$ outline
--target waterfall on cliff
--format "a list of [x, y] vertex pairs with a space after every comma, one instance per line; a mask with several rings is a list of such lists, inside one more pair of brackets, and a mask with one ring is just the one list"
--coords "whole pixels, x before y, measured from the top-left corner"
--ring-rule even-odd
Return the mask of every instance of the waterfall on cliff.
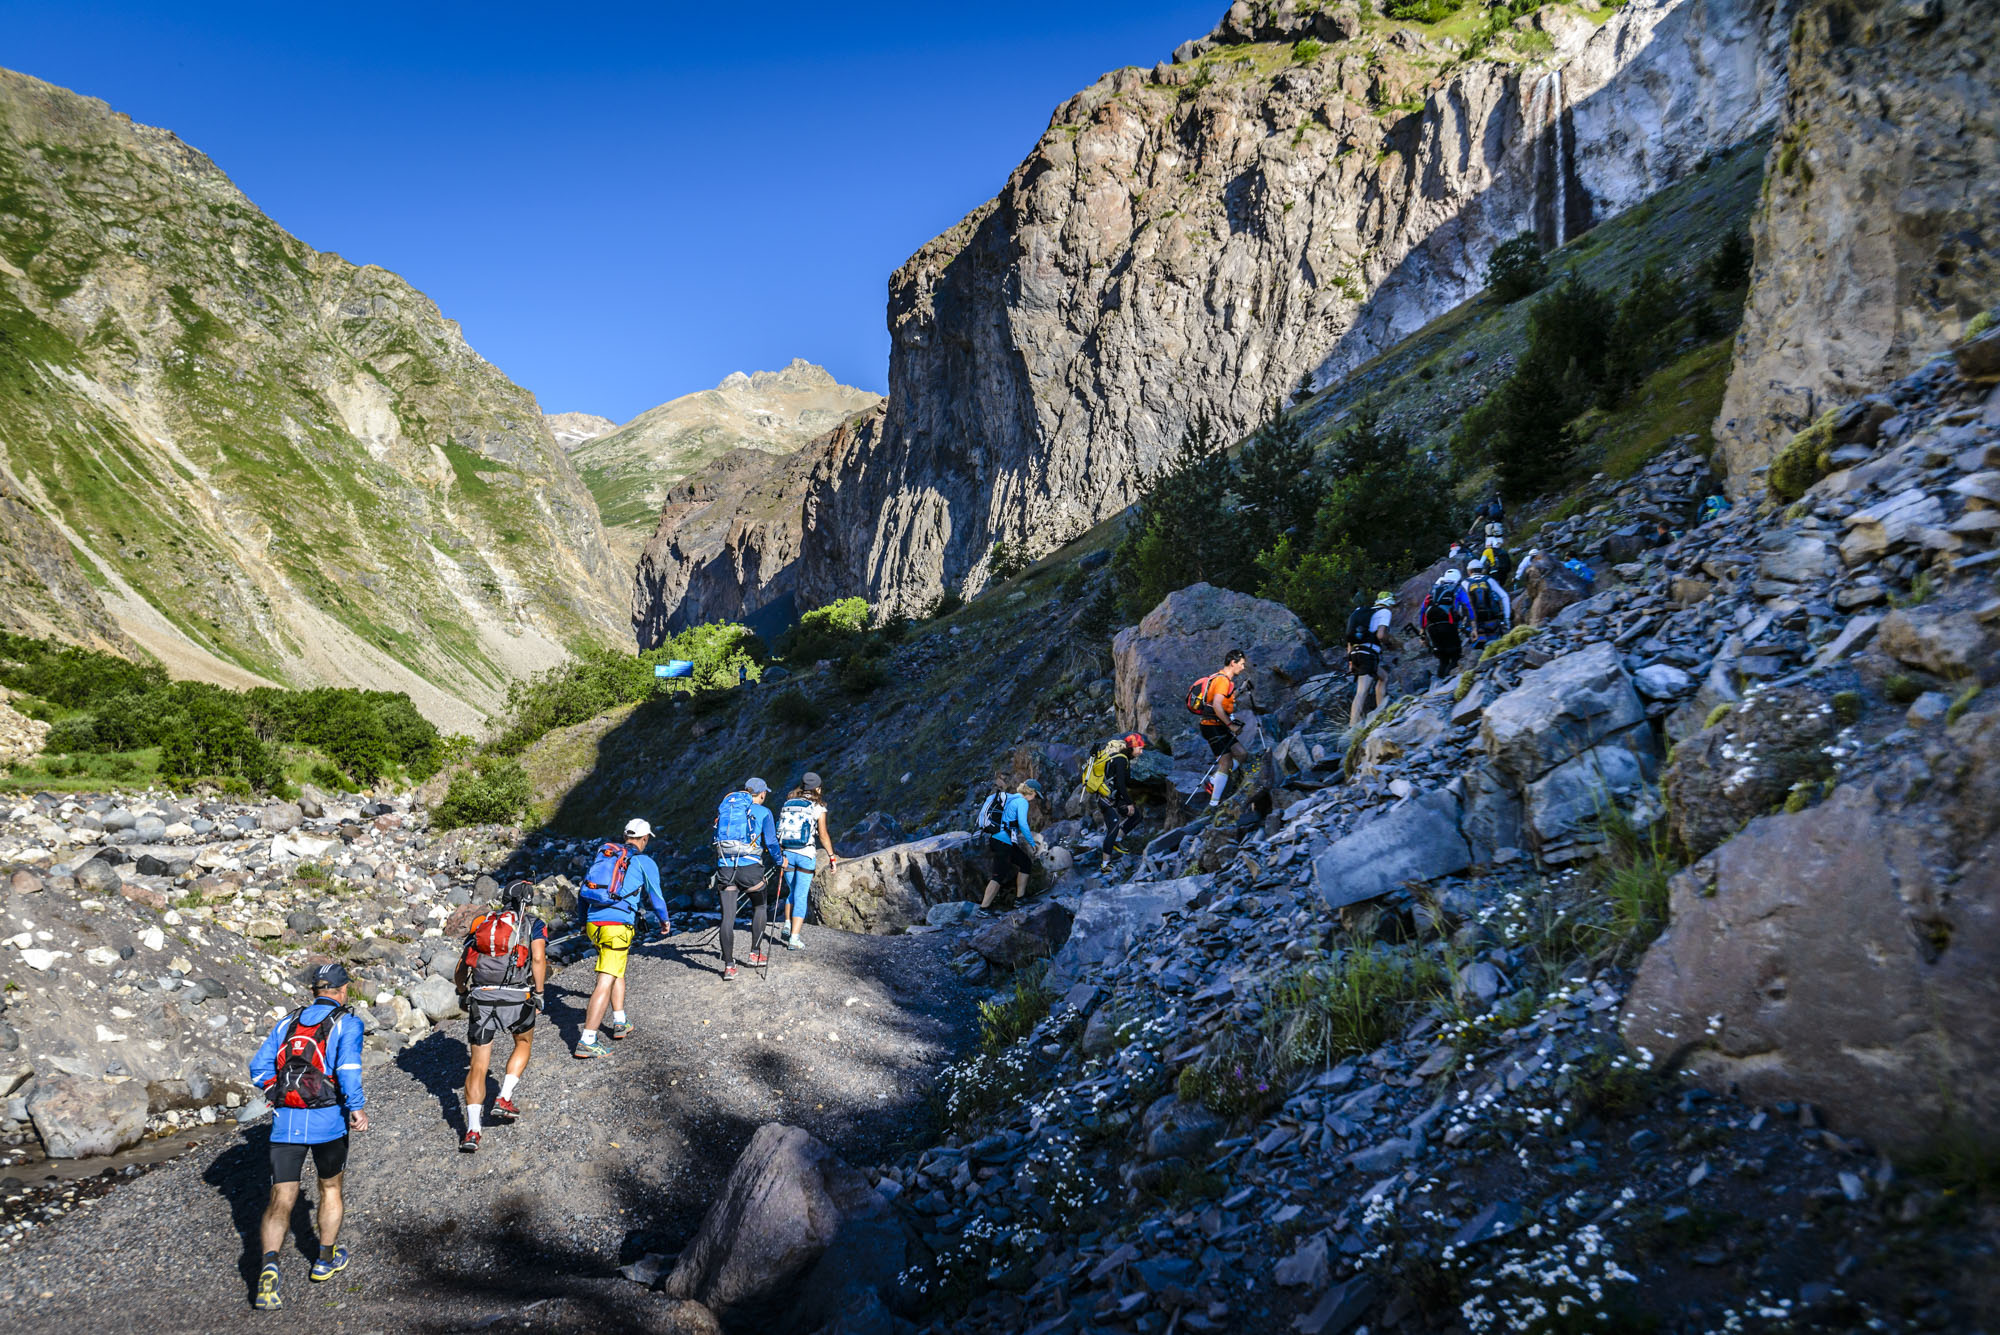
[[1566, 242], [1569, 232], [1569, 178], [1572, 168], [1572, 147], [1568, 141], [1570, 131], [1564, 98], [1562, 71], [1558, 69], [1545, 74], [1534, 86], [1527, 122], [1535, 136], [1533, 155], [1535, 171], [1534, 216], [1537, 230], [1546, 248], [1552, 249]]

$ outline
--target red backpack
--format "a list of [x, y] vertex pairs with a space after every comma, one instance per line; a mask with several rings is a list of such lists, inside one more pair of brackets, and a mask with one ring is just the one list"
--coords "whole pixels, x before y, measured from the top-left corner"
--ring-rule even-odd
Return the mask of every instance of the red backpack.
[[341, 1099], [337, 1074], [329, 1065], [327, 1047], [336, 1019], [350, 1012], [344, 1004], [335, 1007], [317, 1024], [307, 1029], [300, 1022], [304, 1007], [289, 1016], [287, 1031], [278, 1048], [275, 1079], [272, 1088], [274, 1105], [294, 1109], [328, 1108], [340, 1105]]
[[463, 958], [472, 986], [517, 988], [525, 985], [529, 970], [531, 946], [524, 918], [513, 909], [482, 915], [472, 925]]
[[1214, 718], [1214, 712], [1207, 702], [1207, 688], [1213, 674], [1196, 679], [1189, 687], [1186, 696], [1186, 707], [1190, 713], [1202, 718]]

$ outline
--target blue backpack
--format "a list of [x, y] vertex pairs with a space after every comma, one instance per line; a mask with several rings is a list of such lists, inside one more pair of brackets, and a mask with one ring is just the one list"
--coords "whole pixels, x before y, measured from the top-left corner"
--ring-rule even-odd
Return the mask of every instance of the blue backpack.
[[636, 910], [639, 892], [625, 893], [624, 882], [632, 853], [628, 844], [607, 842], [601, 846], [596, 859], [586, 873], [579, 895], [580, 905], [587, 910], [611, 907], [624, 907]]
[[748, 792], [739, 790], [725, 797], [719, 807], [715, 827], [714, 845], [718, 858], [761, 856], [763, 848], [756, 840], [751, 813], [756, 804]]

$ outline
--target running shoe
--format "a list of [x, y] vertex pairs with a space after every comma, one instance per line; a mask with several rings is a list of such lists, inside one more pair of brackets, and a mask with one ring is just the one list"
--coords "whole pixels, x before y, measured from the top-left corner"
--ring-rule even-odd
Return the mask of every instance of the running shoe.
[[805, 944], [800, 936], [795, 933], [786, 938], [786, 948], [792, 950], [801, 950], [805, 949]]
[[737, 975], [737, 970], [735, 965], [731, 964], [724, 968], [721, 976], [723, 981], [734, 981]]
[[594, 1039], [589, 1041], [579, 1042], [573, 1050], [573, 1057], [580, 1059], [595, 1058], [602, 1057], [608, 1054], [608, 1046], [599, 1039]]
[[343, 1246], [335, 1246], [331, 1257], [318, 1259], [312, 1265], [309, 1276], [311, 1282], [323, 1282], [331, 1278], [347, 1266], [349, 1258], [348, 1250]]
[[621, 1040], [629, 1036], [633, 1031], [634, 1026], [629, 1022], [614, 1022], [606, 1025], [603, 1032], [612, 1040]]
[[761, 968], [768, 965], [768, 956], [762, 952], [751, 952], [747, 958], [747, 964], [751, 967]]
[[259, 1273], [252, 1307], [260, 1311], [280, 1309], [284, 1304], [280, 1291], [281, 1272], [276, 1265], [265, 1265]]
[[510, 1100], [506, 1098], [497, 1098], [487, 1116], [496, 1123], [512, 1123], [519, 1119], [519, 1111], [516, 1105]]
[[459, 1145], [459, 1150], [463, 1153], [472, 1153], [478, 1151], [483, 1134], [478, 1130], [468, 1129], [462, 1135]]

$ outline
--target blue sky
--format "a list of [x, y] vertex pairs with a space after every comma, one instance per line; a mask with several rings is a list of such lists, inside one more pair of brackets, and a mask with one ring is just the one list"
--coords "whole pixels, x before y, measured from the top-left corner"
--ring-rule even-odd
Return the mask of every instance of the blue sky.
[[621, 421], [667, 398], [800, 355], [827, 365], [843, 382], [886, 389], [885, 280], [912, 251], [994, 193], [1039, 136], [1055, 106], [1110, 68], [1151, 64], [1214, 25], [1227, 3], [1019, 0], [1004, 4], [763, 5], [256, 4], [0, 3], [0, 64], [90, 94], [207, 152], [268, 215], [313, 246], [401, 272], [462, 324], [473, 347], [539, 396], [546, 411], [596, 411]]

